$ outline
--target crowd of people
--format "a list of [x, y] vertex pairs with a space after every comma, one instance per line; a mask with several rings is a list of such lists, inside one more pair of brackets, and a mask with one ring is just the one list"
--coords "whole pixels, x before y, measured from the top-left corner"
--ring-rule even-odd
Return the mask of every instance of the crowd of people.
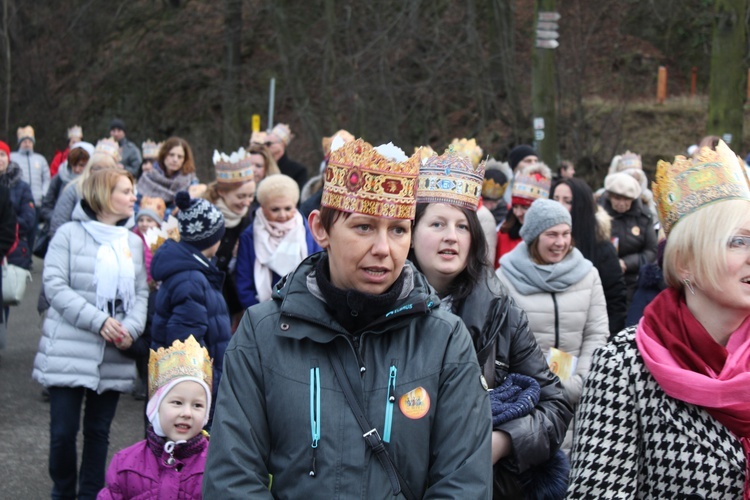
[[[18, 152], [0, 140], [0, 250], [10, 263], [30, 270], [32, 253], [44, 259], [43, 288], [38, 307], [45, 320], [33, 371], [50, 404], [49, 470], [55, 498], [212, 498], [409, 498], [750, 498], [750, 185], [744, 162], [721, 140], [705, 141], [687, 156], [659, 162], [651, 189], [639, 155], [628, 151], [614, 158], [602, 186], [592, 189], [567, 161], [552, 171], [530, 145], [515, 146], [504, 163], [487, 157], [474, 140], [456, 139], [440, 154], [419, 145], [411, 157], [391, 143], [375, 147], [342, 129], [323, 140], [321, 169], [315, 176], [286, 154], [293, 135], [286, 124], [252, 134], [246, 147], [212, 154], [213, 179], [198, 179], [191, 145], [180, 136], [137, 146], [127, 139], [125, 121], [114, 119], [107, 138], [85, 143], [81, 126], [68, 129], [68, 146], [49, 163], [34, 151], [33, 127], [18, 128]], [[144, 440], [117, 453], [107, 468], [108, 435], [122, 393], [144, 399]], [[79, 465], [76, 442], [82, 425], [83, 454]]]

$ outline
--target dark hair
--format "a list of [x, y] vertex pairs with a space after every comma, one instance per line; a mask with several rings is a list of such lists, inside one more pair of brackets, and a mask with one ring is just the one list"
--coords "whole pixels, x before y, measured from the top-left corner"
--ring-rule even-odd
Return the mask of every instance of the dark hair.
[[339, 210], [324, 206], [321, 206], [320, 211], [320, 218], [322, 227], [326, 230], [327, 233], [330, 233], [331, 228], [336, 221], [343, 216], [345, 220], [352, 214], [348, 212], [339, 211]]
[[82, 161], [85, 163], [89, 161], [90, 156], [88, 152], [84, 149], [80, 147], [76, 147], [70, 151], [67, 159], [69, 168], [71, 168], [77, 164]]
[[195, 172], [195, 165], [192, 151], [187, 141], [179, 137], [173, 136], [166, 140], [160, 149], [158, 157], [158, 163], [166, 177], [168, 175], [164, 163], [166, 157], [173, 148], [180, 146], [183, 148], [185, 156], [184, 161], [179, 173], [186, 174]]
[[[452, 296], [454, 304], [458, 304], [469, 295], [473, 288], [479, 283], [489, 264], [487, 260], [487, 242], [476, 212], [467, 208], [458, 207], [467, 219], [471, 237], [470, 242], [471, 248], [468, 256], [466, 268], [454, 279], [447, 293]], [[430, 204], [426, 203], [417, 203], [414, 227], [416, 226]], [[407, 258], [422, 272], [412, 247]]]
[[563, 178], [557, 180], [552, 186], [549, 199], [553, 199], [556, 188], [561, 184], [565, 184], [570, 188], [572, 195], [571, 215], [572, 223], [571, 233], [576, 246], [586, 259], [593, 260], [597, 241], [599, 234], [599, 224], [596, 217], [597, 206], [591, 189], [585, 181], [575, 178], [567, 179]]

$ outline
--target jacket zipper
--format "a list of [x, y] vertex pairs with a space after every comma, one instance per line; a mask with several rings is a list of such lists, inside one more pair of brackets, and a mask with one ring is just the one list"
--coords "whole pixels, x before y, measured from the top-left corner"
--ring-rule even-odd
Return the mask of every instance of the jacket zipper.
[[553, 303], [554, 307], [554, 322], [555, 338], [554, 347], [559, 350], [559, 314], [557, 302], [555, 293], [551, 293]]
[[321, 414], [320, 391], [320, 374], [319, 367], [315, 366], [310, 369], [310, 416], [312, 445], [312, 461], [309, 474], [312, 478], [316, 476], [316, 454], [321, 434]]
[[389, 376], [387, 394], [385, 415], [384, 424], [383, 441], [389, 443], [390, 439], [392, 424], [392, 418], [394, 405], [396, 398], [395, 391], [396, 393], [396, 379], [397, 373], [396, 360], [393, 360], [389, 370]]

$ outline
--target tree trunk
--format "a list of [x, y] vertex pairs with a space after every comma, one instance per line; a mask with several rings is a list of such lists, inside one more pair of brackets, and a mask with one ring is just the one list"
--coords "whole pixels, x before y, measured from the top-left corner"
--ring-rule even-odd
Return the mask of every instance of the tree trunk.
[[747, 12], [747, 0], [715, 0], [715, 9], [709, 91], [709, 107], [707, 128], [708, 134], [721, 136], [735, 152], [742, 152], [743, 115], [747, 84], [747, 66], [746, 61], [747, 37], [745, 21]]
[[241, 145], [243, 125], [242, 120], [242, 108], [239, 97], [240, 93], [241, 50], [242, 30], [242, 0], [224, 0], [225, 14], [224, 24], [225, 38], [225, 70], [222, 100], [222, 138], [221, 143], [225, 151], [234, 151]]
[[[555, 171], [559, 158], [557, 130], [556, 95], [556, 82], [554, 60], [555, 48], [540, 48], [535, 46], [533, 54], [532, 104], [535, 139], [535, 148], [539, 153], [542, 161]], [[556, 0], [536, 0], [534, 25], [537, 27], [539, 12], [556, 12]]]
[[3, 0], [3, 38], [5, 49], [5, 59], [6, 63], [5, 72], [5, 106], [4, 129], [5, 135], [7, 138], [10, 134], [10, 123], [9, 125], [10, 115], [11, 87], [12, 79], [11, 51], [8, 19], [9, 13], [8, 4], [9, 0]]

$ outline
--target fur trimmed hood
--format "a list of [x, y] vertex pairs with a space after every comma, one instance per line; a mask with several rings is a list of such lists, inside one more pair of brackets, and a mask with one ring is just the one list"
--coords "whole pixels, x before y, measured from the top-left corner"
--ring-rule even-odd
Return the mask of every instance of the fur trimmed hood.
[[597, 209], [595, 216], [597, 223], [597, 233], [596, 237], [597, 241], [611, 241], [611, 236], [612, 218], [602, 206], [597, 205]]

